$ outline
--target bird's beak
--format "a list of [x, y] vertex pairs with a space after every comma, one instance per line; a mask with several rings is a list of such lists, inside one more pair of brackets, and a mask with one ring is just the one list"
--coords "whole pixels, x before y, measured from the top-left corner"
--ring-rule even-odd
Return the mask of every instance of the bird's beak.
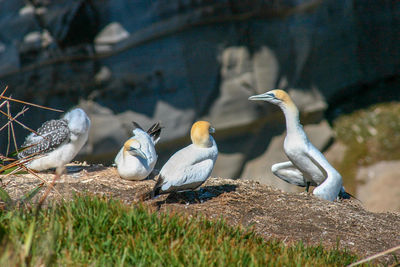
[[257, 95], [250, 96], [248, 99], [249, 100], [267, 100], [275, 98], [276, 97], [272, 94], [274, 93], [267, 92], [266, 93]]
[[209, 133], [215, 133], [215, 128], [211, 127], [209, 129]]
[[147, 160], [147, 157], [146, 156], [141, 150], [137, 149], [131, 147], [129, 150], [129, 152], [131, 155], [140, 157], [146, 160]]

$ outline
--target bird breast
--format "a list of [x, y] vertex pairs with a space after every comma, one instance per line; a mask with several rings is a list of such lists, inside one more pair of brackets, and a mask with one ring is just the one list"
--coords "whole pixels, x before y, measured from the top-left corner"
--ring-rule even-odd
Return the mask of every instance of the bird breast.
[[284, 145], [284, 149], [285, 153], [290, 160], [303, 174], [305, 179], [313, 181], [318, 184], [322, 183], [326, 178], [320, 169], [315, 164], [307, 155], [309, 149], [315, 149], [311, 143], [307, 139], [300, 135], [295, 136], [290, 136], [285, 139]]
[[142, 160], [132, 156], [128, 156], [126, 157], [122, 157], [122, 162], [118, 162], [117, 166], [118, 170], [119, 173], [122, 178], [132, 180], [141, 180], [147, 177], [151, 172], [154, 167], [155, 163], [150, 165], [144, 160]]
[[287, 135], [284, 141], [284, 150], [287, 155], [292, 157], [296, 157], [298, 155], [304, 154], [307, 150], [307, 144], [305, 139], [300, 135], [291, 135], [293, 136]]

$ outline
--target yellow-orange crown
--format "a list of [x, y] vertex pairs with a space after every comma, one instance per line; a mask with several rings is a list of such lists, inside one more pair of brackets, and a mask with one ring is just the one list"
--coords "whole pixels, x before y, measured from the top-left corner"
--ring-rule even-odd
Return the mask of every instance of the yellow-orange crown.
[[291, 103], [292, 103], [291, 97], [284, 91], [280, 89], [276, 89], [271, 91], [270, 92], [274, 94], [276, 98], [277, 98], [288, 104]]
[[124, 144], [124, 150], [126, 151], [130, 149], [130, 147], [138, 148], [140, 147], [140, 143], [135, 139], [131, 139], [127, 140]]
[[211, 142], [209, 136], [211, 126], [209, 122], [205, 121], [198, 121], [193, 124], [193, 125], [191, 129], [191, 139], [193, 143], [194, 144], [198, 146], [205, 147], [209, 147]]

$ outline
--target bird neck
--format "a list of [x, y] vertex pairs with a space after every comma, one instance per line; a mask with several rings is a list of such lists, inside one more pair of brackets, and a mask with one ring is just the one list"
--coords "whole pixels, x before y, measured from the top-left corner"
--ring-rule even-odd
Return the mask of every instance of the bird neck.
[[192, 143], [197, 147], [204, 148], [208, 148], [212, 146], [213, 144], [212, 140], [210, 139], [213, 138], [209, 135], [208, 134], [207, 138], [193, 138], [192, 136]]
[[130, 155], [128, 151], [124, 149], [122, 155], [122, 157], [124, 161], [128, 159]]
[[214, 146], [215, 144], [215, 142], [212, 136], [210, 134], [206, 141], [199, 143], [200, 142], [194, 143], [193, 141], [193, 145], [196, 147], [201, 148], [210, 148]]
[[281, 108], [285, 116], [287, 132], [288, 135], [299, 132], [301, 129], [302, 128], [299, 119], [299, 112], [297, 108], [294, 104], [290, 104], [288, 105], [282, 105]]

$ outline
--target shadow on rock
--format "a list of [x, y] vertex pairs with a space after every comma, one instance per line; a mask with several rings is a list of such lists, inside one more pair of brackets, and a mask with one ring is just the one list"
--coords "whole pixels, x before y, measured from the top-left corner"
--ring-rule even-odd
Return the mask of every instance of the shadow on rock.
[[198, 190], [194, 191], [189, 191], [173, 193], [169, 194], [165, 201], [160, 201], [160, 203], [166, 203], [170, 204], [174, 203], [183, 204], [197, 204], [205, 202], [219, 196], [224, 193], [231, 192], [236, 190], [237, 185], [227, 184], [216, 186], [206, 186], [202, 187]]

